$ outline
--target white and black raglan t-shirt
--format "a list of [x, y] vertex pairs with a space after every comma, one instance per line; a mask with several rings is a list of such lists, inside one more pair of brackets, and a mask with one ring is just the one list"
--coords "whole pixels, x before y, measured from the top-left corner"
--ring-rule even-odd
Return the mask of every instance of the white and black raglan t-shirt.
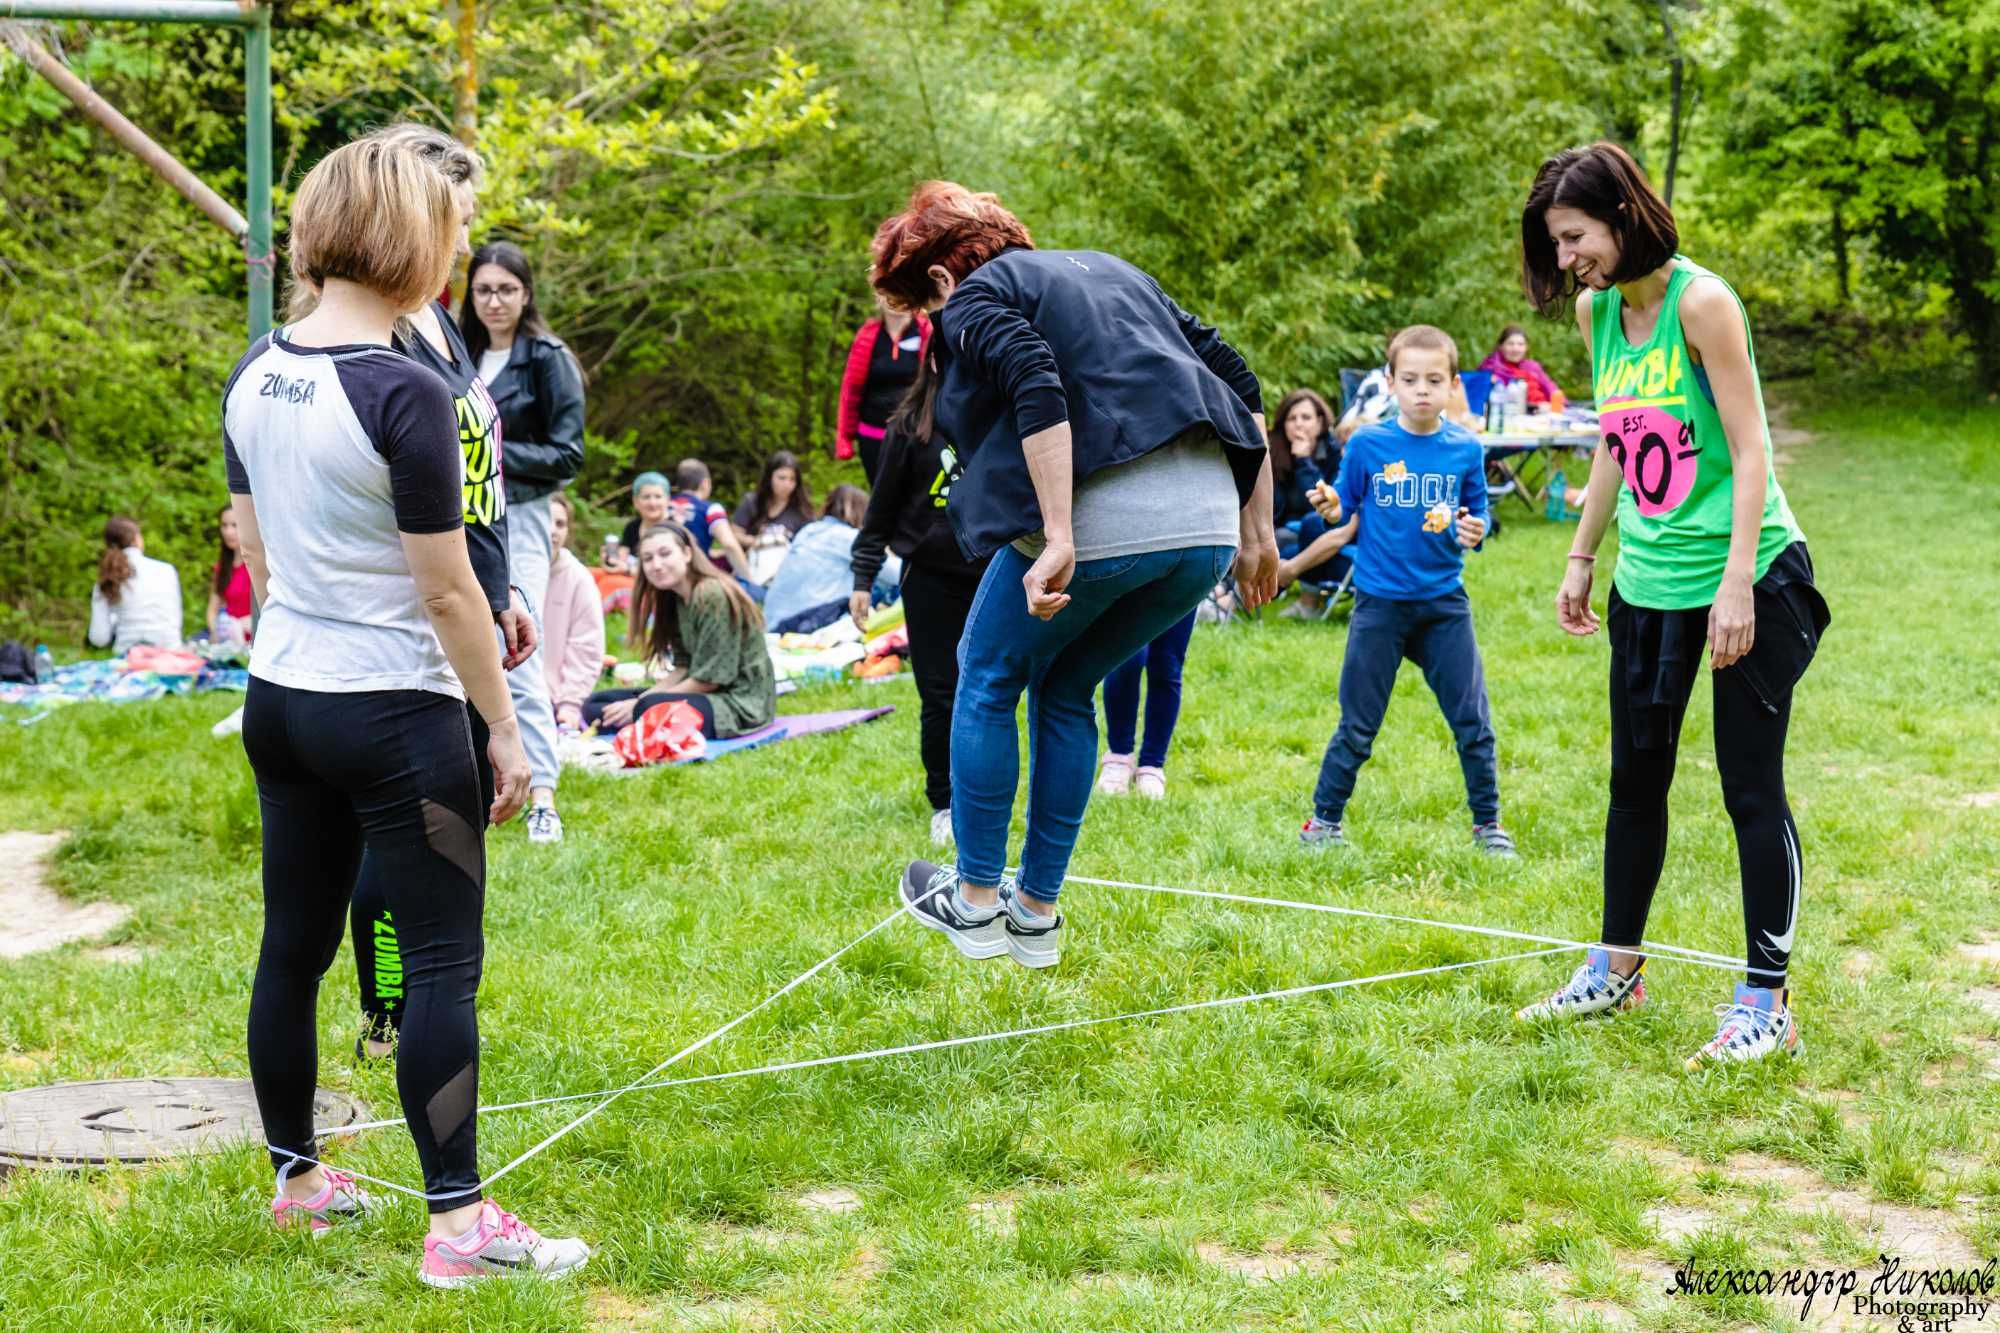
[[224, 447], [229, 491], [252, 498], [268, 571], [267, 597], [252, 653], [250, 675], [287, 687], [328, 693], [423, 689], [463, 699], [463, 692], [421, 604], [398, 534], [436, 534], [462, 527], [464, 462], [450, 390], [434, 372], [384, 346], [301, 347], [286, 341], [281, 329], [254, 342], [231, 376], [223, 403]]

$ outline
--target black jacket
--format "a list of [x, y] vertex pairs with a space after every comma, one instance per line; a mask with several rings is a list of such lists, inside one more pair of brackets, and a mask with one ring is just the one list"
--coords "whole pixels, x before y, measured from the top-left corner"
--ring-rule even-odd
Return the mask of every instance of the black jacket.
[[892, 426], [884, 436], [874, 490], [870, 496], [866, 517], [853, 543], [851, 560], [855, 591], [870, 591], [884, 563], [885, 548], [911, 564], [919, 564], [934, 572], [976, 582], [985, 570], [987, 560], [967, 561], [960, 550], [945, 511], [957, 467], [955, 453], [935, 434], [930, 442], [917, 441]]
[[1002, 545], [1040, 529], [1043, 524], [1022, 450], [1022, 438], [1067, 420], [1071, 425], [1074, 480], [1145, 454], [1203, 424], [1221, 439], [1235, 475], [1239, 503], [1248, 503], [1267, 447], [1251, 413], [1261, 410], [1260, 386], [1242, 358], [1210, 327], [1175, 304], [1149, 275], [1117, 257], [1096, 251], [1039, 251], [1013, 247], [973, 271], [936, 315], [934, 337], [940, 378], [936, 404], [937, 433], [960, 444], [965, 470], [947, 508], [959, 545], [968, 557], [986, 557]]
[[584, 392], [580, 367], [563, 343], [552, 335], [528, 335], [515, 338], [506, 366], [488, 387], [500, 411], [507, 498], [510, 503], [531, 501], [546, 496], [573, 478], [583, 465]]

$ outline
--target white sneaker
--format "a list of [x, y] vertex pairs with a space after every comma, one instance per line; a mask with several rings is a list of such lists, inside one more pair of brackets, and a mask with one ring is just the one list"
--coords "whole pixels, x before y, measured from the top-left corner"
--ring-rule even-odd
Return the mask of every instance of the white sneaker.
[[930, 841], [936, 847], [947, 847], [953, 843], [954, 838], [951, 809], [948, 807], [934, 812], [930, 822]]
[[240, 707], [220, 720], [211, 727], [212, 736], [219, 738], [242, 733], [244, 708]]
[[554, 806], [532, 805], [525, 817], [529, 843], [550, 844], [560, 842], [563, 837], [563, 824]]
[[1108, 753], [1103, 757], [1097, 789], [1102, 795], [1117, 796], [1125, 794], [1130, 788], [1133, 775], [1133, 755]]
[[1155, 800], [1163, 799], [1166, 794], [1166, 784], [1163, 770], [1159, 767], [1143, 766], [1136, 770], [1134, 785], [1140, 795]]

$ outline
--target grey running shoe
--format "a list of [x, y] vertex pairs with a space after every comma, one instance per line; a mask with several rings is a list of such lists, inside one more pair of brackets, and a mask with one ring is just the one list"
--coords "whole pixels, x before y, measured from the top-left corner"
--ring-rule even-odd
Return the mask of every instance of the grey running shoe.
[[1004, 905], [980, 914], [963, 912], [958, 905], [959, 874], [955, 866], [941, 866], [919, 859], [908, 864], [900, 883], [900, 896], [904, 909], [924, 926], [944, 934], [961, 953], [972, 959], [990, 959], [1009, 951]]
[[1018, 964], [1033, 968], [1053, 967], [1059, 960], [1061, 931], [1064, 919], [1060, 912], [1046, 916], [1030, 912], [1018, 902], [1014, 886], [1002, 884], [1001, 893], [1007, 950]]
[[1344, 823], [1324, 821], [1314, 814], [1302, 827], [1299, 837], [1300, 844], [1312, 849], [1345, 848], [1351, 846], [1344, 837]]
[[1488, 855], [1503, 859], [1518, 859], [1518, 854], [1512, 838], [1499, 823], [1495, 822], [1474, 826], [1473, 833], [1474, 842]]

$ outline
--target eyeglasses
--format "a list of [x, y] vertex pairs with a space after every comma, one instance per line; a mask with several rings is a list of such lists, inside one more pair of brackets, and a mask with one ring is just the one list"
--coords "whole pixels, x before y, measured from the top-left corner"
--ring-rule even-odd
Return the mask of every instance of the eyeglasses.
[[511, 302], [523, 296], [524, 289], [518, 285], [509, 284], [498, 286], [479, 285], [472, 288], [471, 293], [475, 300], [482, 302], [501, 301]]

